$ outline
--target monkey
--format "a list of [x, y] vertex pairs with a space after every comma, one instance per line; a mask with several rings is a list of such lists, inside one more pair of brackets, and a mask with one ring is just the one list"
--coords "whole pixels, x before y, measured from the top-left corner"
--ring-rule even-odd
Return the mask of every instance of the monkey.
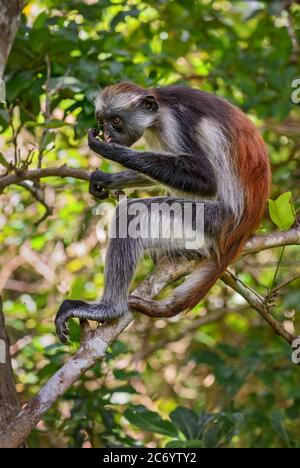
[[[197, 216], [195, 207], [198, 202], [203, 203], [204, 231], [204, 243], [198, 251], [201, 262], [182, 284], [173, 290], [173, 295], [163, 300], [143, 299], [127, 293], [139, 260], [145, 252], [166, 252], [185, 251], [185, 242], [172, 236], [168, 239], [131, 238], [114, 237], [110, 239], [105, 262], [105, 285], [102, 299], [93, 303], [71, 300], [65, 300], [60, 307], [55, 320], [57, 334], [64, 343], [67, 339], [68, 331], [67, 322], [70, 317], [92, 320], [100, 323], [118, 318], [131, 309], [152, 317], [171, 317], [190, 310], [201, 301], [229, 265], [235, 260], [251, 234], [258, 228], [264, 213], [270, 188], [271, 176], [269, 161], [265, 144], [256, 126], [241, 110], [226, 100], [201, 90], [178, 85], [162, 87], [144, 88], [128, 81], [105, 87], [97, 96], [95, 102], [96, 119], [104, 137], [99, 140], [97, 128], [89, 130], [88, 141], [90, 149], [104, 158], [121, 164], [126, 170], [116, 174], [107, 174], [101, 171], [95, 171], [90, 178], [90, 193], [96, 197], [101, 198], [103, 190], [161, 185], [167, 188], [169, 194], [160, 197], [142, 198], [143, 203], [150, 207], [152, 202], [162, 202], [169, 206], [174, 203], [181, 207], [188, 201], [193, 207], [193, 224]], [[136, 199], [128, 199], [127, 206], [121, 203], [117, 206], [115, 217], [120, 220], [124, 209], [128, 214]], [[139, 151], [130, 147], [142, 137], [151, 148], [147, 151]], [[164, 216], [160, 214], [152, 223], [160, 222]]]

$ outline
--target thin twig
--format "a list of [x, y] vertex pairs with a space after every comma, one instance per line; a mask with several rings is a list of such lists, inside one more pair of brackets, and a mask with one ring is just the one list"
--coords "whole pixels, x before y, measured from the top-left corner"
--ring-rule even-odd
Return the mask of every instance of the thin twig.
[[283, 246], [280, 254], [279, 259], [277, 263], [276, 268], [272, 282], [272, 285], [268, 292], [267, 299], [266, 297], [267, 301], [269, 299], [271, 294], [274, 289], [274, 287], [276, 283], [277, 278], [279, 270], [283, 257], [285, 249], [285, 246]]
[[47, 217], [52, 215], [53, 213], [53, 208], [48, 205], [45, 200], [43, 191], [40, 186], [38, 187], [29, 185], [27, 182], [20, 182], [18, 185], [24, 188], [31, 193], [36, 200], [45, 208], [45, 214], [37, 221], [34, 224], [36, 227], [40, 225]]
[[300, 275], [296, 275], [284, 281], [274, 288], [272, 289], [271, 294], [273, 295], [278, 293], [281, 289], [298, 279], [300, 279]]
[[21, 131], [22, 127], [22, 126], [17, 127], [19, 128], [15, 128], [14, 121], [14, 108], [13, 106], [9, 108], [10, 121], [10, 125], [12, 132], [12, 141], [14, 149], [14, 167], [16, 168], [19, 166], [20, 162], [20, 152], [18, 148], [18, 137]]
[[294, 341], [296, 337], [285, 330], [283, 326], [279, 321], [275, 319], [271, 313], [269, 305], [266, 302], [264, 297], [260, 296], [235, 277], [233, 274], [228, 271], [221, 277], [223, 281], [234, 290], [240, 294], [252, 308], [256, 310], [271, 327], [277, 335], [281, 336], [285, 340], [290, 344]]

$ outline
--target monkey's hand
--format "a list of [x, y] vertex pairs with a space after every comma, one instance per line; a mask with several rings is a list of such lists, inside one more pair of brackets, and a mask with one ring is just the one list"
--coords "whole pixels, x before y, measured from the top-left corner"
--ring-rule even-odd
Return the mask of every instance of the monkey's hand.
[[96, 153], [102, 156], [107, 159], [118, 162], [121, 162], [119, 155], [121, 156], [124, 150], [123, 146], [116, 143], [108, 143], [102, 140], [96, 139], [98, 135], [98, 129], [90, 129], [88, 135], [88, 144], [91, 149]]
[[61, 305], [56, 316], [55, 321], [56, 331], [61, 342], [66, 343], [68, 339], [69, 331], [67, 324], [67, 321], [71, 318], [78, 318], [82, 321], [88, 320], [95, 321], [99, 323], [102, 323], [106, 321], [110, 321], [119, 317], [127, 311], [128, 307], [117, 307], [113, 305], [101, 302], [92, 304], [90, 304], [80, 300], [65, 300]]
[[108, 197], [109, 196], [108, 191], [103, 189], [109, 188], [109, 185], [111, 181], [111, 175], [101, 171], [97, 170], [91, 174], [89, 188], [89, 192], [90, 194], [98, 199], [104, 199]]

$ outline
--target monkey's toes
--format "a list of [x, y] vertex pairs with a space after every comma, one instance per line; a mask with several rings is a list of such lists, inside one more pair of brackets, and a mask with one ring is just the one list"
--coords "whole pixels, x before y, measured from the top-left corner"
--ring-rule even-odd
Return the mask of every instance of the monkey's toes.
[[59, 339], [62, 343], [67, 343], [68, 339], [69, 331], [69, 329], [66, 323], [61, 320], [58, 320], [55, 324], [56, 329], [56, 333]]
[[63, 343], [67, 343], [69, 332], [66, 321], [71, 318], [77, 318], [81, 320], [91, 320], [99, 323], [103, 323], [120, 317], [128, 308], [126, 304], [119, 304], [118, 306], [104, 303], [102, 302], [93, 304], [89, 304], [83, 301], [77, 300], [65, 300], [60, 307], [56, 316], [55, 321], [56, 331], [59, 338]]
[[66, 343], [68, 341], [69, 329], [67, 325], [67, 320], [72, 317], [78, 317], [79, 313], [78, 313], [80, 309], [88, 305], [83, 301], [69, 300], [65, 300], [61, 305], [57, 313], [55, 320], [56, 333], [62, 343]]

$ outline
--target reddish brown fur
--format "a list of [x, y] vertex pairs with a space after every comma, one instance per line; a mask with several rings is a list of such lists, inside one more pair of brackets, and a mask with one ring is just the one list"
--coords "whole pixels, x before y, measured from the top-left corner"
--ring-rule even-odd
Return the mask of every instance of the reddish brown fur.
[[254, 124], [237, 108], [233, 107], [232, 120], [233, 125], [231, 138], [232, 142], [232, 155], [237, 174], [239, 175], [241, 181], [241, 185], [244, 189], [244, 201], [245, 205], [243, 215], [240, 223], [234, 228], [234, 220], [230, 221], [223, 227], [220, 240], [219, 249], [220, 260], [211, 275], [207, 277], [206, 282], [200, 290], [195, 289], [190, 295], [187, 301], [187, 306], [189, 310], [195, 306], [207, 293], [213, 285], [226, 269], [234, 260], [242, 249], [245, 243], [251, 235], [258, 227], [263, 216], [265, 209], [270, 189], [271, 179], [271, 175], [269, 161], [267, 151], [263, 140]]
[[102, 98], [104, 99], [109, 96], [111, 95], [126, 94], [126, 93], [130, 94], [141, 95], [145, 94], [145, 90], [139, 86], [135, 85], [134, 83], [128, 82], [123, 82], [116, 84], [105, 87], [101, 93]]
[[265, 209], [270, 189], [271, 179], [271, 175], [269, 161], [267, 151], [263, 140], [254, 124], [237, 108], [233, 108], [233, 115], [232, 148], [233, 150], [232, 155], [237, 174], [239, 175], [244, 194], [244, 211], [242, 219], [237, 227], [233, 231], [229, 230], [228, 234], [222, 240], [220, 246], [224, 253], [233, 250], [237, 256], [250, 235], [256, 230], [263, 216]]
[[271, 179], [271, 175], [269, 161], [267, 151], [263, 140], [254, 124], [238, 108], [233, 107], [231, 119], [232, 121], [232, 133], [231, 137], [232, 145], [232, 155], [237, 174], [239, 175], [241, 181], [241, 185], [244, 189], [244, 210], [242, 218], [238, 225], [234, 227], [234, 220], [229, 221], [222, 230], [219, 246], [219, 251], [220, 261], [216, 264], [216, 268], [207, 278], [205, 283], [200, 290], [196, 288], [190, 295], [187, 301], [187, 308], [190, 310], [202, 299], [227, 268], [235, 259], [242, 249], [245, 243], [251, 235], [258, 227], [263, 216], [265, 209], [270, 189]]

